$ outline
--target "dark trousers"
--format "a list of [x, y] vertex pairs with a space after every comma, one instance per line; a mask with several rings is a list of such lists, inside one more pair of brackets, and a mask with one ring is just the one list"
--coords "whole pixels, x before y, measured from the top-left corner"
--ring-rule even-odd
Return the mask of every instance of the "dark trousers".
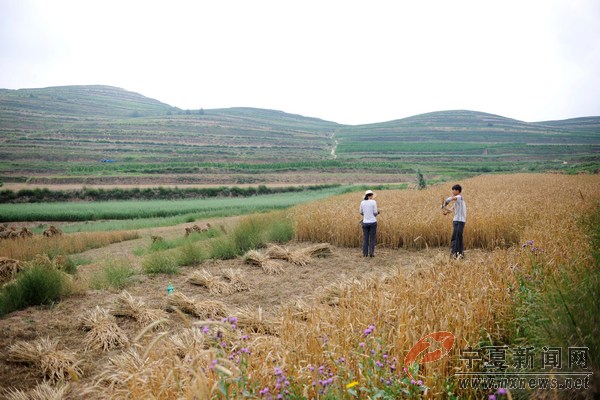
[[374, 256], [374, 251], [376, 236], [377, 222], [372, 223], [362, 223], [363, 237], [363, 256]]
[[463, 233], [465, 225], [465, 222], [453, 221], [453, 229], [451, 239], [451, 256], [456, 257], [460, 256], [464, 256]]

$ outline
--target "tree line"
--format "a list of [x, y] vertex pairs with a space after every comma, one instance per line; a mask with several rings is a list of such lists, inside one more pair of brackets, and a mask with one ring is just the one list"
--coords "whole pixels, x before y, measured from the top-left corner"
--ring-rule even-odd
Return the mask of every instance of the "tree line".
[[85, 188], [74, 190], [51, 190], [47, 188], [23, 189], [18, 191], [6, 190], [0, 191], [0, 203], [29, 203], [52, 202], [87, 201], [134, 200], [165, 200], [224, 197], [247, 197], [270, 194], [319, 190], [341, 186], [338, 184], [326, 184], [322, 185], [269, 187], [265, 185], [259, 185], [255, 187], [218, 187], [196, 188], [163, 187], [147, 188], [132, 188], [128, 189], [120, 188]]

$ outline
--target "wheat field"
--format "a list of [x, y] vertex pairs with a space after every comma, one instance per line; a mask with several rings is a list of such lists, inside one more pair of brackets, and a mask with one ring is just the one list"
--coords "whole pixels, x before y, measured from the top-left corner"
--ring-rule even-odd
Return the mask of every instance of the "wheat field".
[[[598, 207], [600, 199], [600, 176], [579, 176], [518, 174], [483, 176], [460, 181], [468, 209], [465, 237], [466, 260], [450, 260], [448, 248], [451, 230], [451, 217], [440, 213], [440, 197], [448, 197], [452, 183], [430, 187], [424, 190], [381, 191], [376, 198], [382, 213], [379, 219], [378, 244], [388, 248], [405, 248], [419, 253], [422, 258], [409, 270], [393, 267], [357, 280], [332, 282], [312, 297], [283, 307], [277, 319], [268, 321], [269, 329], [249, 331], [248, 326], [266, 326], [258, 311], [253, 324], [231, 316], [211, 321], [200, 321], [181, 316], [185, 324], [158, 332], [147, 328], [133, 342], [129, 349], [111, 356], [90, 384], [72, 383], [71, 394], [90, 398], [171, 399], [222, 398], [372, 398], [387, 387], [405, 388], [405, 398], [445, 398], [450, 391], [461, 398], [487, 398], [487, 393], [449, 389], [461, 349], [482, 344], [504, 344], [520, 336], [515, 327], [519, 280], [534, 270], [546, 278], [558, 273], [582, 277], [593, 264], [589, 238], [582, 227], [582, 218]], [[358, 210], [361, 194], [352, 193], [295, 207], [290, 212], [297, 240], [331, 244], [341, 247], [358, 247], [361, 242]], [[402, 363], [409, 349], [423, 336], [436, 331], [450, 331], [456, 336], [456, 343], [449, 357], [422, 366], [416, 375], [418, 385], [407, 380]], [[360, 388], [361, 392], [351, 392], [351, 388]]]
[[[507, 247], [518, 243], [524, 238], [531, 239], [530, 229], [540, 223], [556, 219], [561, 212], [581, 213], [590, 207], [591, 200], [598, 198], [600, 191], [600, 181], [596, 175], [569, 176], [554, 174], [516, 174], [480, 176], [459, 182], [463, 188], [462, 194], [467, 205], [467, 221], [464, 234], [465, 248], [478, 248], [490, 250]], [[429, 247], [449, 246], [452, 223], [452, 214], [445, 216], [440, 212], [441, 199], [450, 196], [452, 183], [427, 187], [423, 190], [394, 190], [377, 192], [376, 200], [381, 213], [378, 219], [377, 244], [384, 247], [418, 249]], [[327, 242], [338, 246], [357, 247], [362, 243], [361, 218], [358, 211], [362, 193], [352, 193], [295, 207], [292, 214], [296, 236], [300, 241]], [[552, 241], [552, 237], [543, 237], [544, 241]]]

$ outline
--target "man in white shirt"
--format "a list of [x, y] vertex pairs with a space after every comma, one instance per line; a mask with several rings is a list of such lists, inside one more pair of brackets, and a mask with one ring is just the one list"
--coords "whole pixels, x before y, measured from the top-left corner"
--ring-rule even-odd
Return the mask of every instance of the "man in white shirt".
[[454, 211], [453, 228], [451, 239], [451, 257], [458, 258], [464, 258], [463, 234], [466, 221], [466, 204], [462, 195], [461, 196], [462, 187], [457, 184], [452, 187], [453, 196], [447, 198], [444, 203], [443, 210], [447, 209], [445, 207], [453, 201], [455, 202], [450, 209], [450, 211]]

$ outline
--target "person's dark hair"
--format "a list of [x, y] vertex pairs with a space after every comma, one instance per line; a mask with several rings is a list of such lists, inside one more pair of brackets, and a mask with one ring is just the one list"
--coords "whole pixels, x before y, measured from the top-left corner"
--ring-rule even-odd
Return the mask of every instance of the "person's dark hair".
[[366, 194], [364, 198], [364, 200], [367, 200], [371, 197], [373, 197], [373, 195], [371, 192], [370, 194]]
[[460, 194], [461, 191], [462, 193], [462, 187], [458, 184], [455, 185], [451, 187], [453, 188], [450, 189], [454, 190], [458, 190]]

